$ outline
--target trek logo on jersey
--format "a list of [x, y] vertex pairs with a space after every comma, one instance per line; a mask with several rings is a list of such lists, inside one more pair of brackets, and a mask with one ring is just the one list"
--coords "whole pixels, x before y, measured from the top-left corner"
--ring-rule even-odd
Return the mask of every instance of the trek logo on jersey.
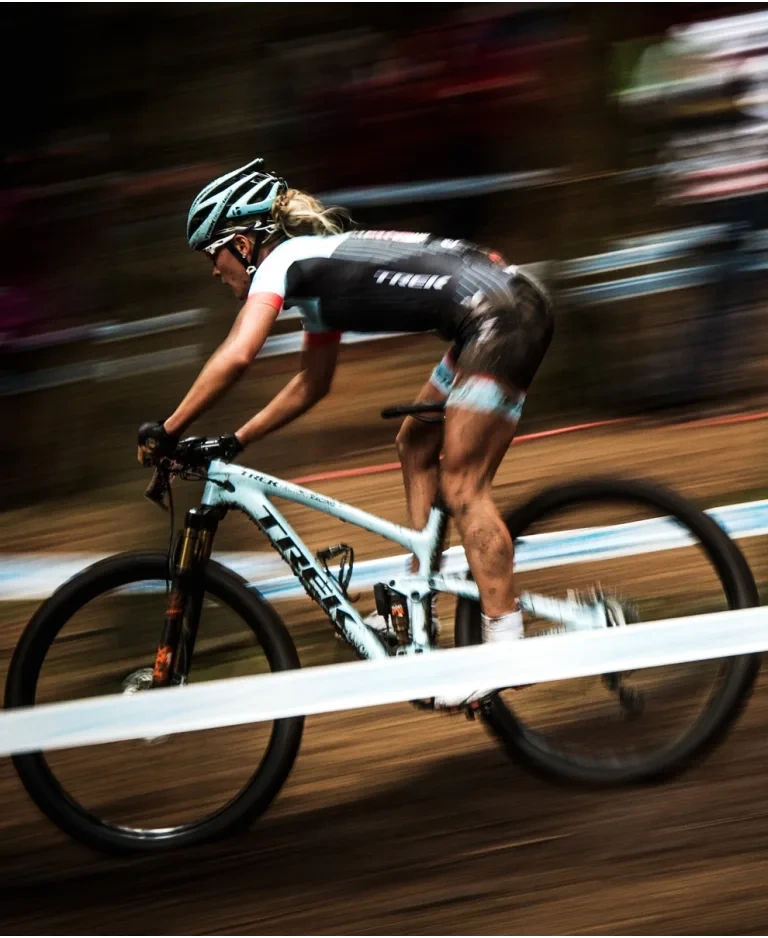
[[442, 290], [451, 279], [451, 275], [429, 275], [380, 269], [374, 274], [377, 284], [397, 285], [401, 287], [407, 287], [415, 289], [434, 290]]

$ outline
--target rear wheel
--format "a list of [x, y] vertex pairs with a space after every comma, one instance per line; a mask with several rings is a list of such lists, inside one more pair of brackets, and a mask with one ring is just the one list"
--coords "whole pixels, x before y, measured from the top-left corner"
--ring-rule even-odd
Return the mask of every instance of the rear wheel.
[[[156, 738], [17, 756], [12, 759], [23, 784], [39, 808], [66, 833], [101, 850], [150, 852], [208, 841], [235, 832], [266, 810], [285, 782], [299, 750], [304, 718], [290, 719], [164, 737], [160, 726]], [[152, 663], [162, 627], [166, 587], [167, 557], [161, 551], [121, 554], [94, 565], [61, 587], [36, 613], [27, 626], [13, 656], [6, 685], [5, 704], [8, 708], [109, 694], [150, 692]], [[296, 649], [276, 612], [235, 575], [212, 560], [206, 565], [201, 622], [189, 682], [299, 668]], [[172, 692], [184, 694], [184, 686]]]
[[[624, 615], [627, 623], [759, 605], [752, 573], [738, 548], [712, 519], [674, 492], [655, 484], [632, 480], [600, 478], [549, 488], [504, 518], [516, 545], [516, 581], [518, 591], [562, 595], [569, 589], [599, 588]], [[618, 784], [660, 779], [683, 769], [722, 739], [749, 697], [761, 659], [754, 655], [543, 684], [524, 689], [500, 691], [482, 704], [481, 715], [514, 760], [550, 777], [582, 783]], [[482, 642], [479, 604], [460, 598], [456, 615], [456, 645]], [[548, 538], [530, 539], [536, 533], [562, 538], [566, 532], [576, 563], [547, 555]], [[526, 620], [526, 638], [551, 629], [553, 624]], [[635, 521], [640, 527], [599, 529]]]

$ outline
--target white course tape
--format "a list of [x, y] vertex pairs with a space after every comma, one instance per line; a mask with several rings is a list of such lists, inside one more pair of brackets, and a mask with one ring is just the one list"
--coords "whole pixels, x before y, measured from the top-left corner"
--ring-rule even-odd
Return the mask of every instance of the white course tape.
[[[12, 554], [0, 555], [0, 600], [17, 602], [36, 601], [47, 598], [59, 587], [89, 566], [112, 555], [112, 553], [89, 554], [81, 553], [59, 554], [40, 553], [36, 554]], [[276, 552], [260, 552], [249, 554], [241, 552], [222, 552], [216, 555], [217, 560], [242, 576], [259, 580], [266, 578], [276, 578], [285, 571], [286, 565]]]
[[[696, 542], [675, 522], [667, 517], [621, 524], [534, 535], [518, 540], [516, 547], [516, 568], [521, 572], [569, 564], [611, 559], [645, 553], [682, 548]], [[0, 557], [0, 601], [32, 601], [46, 598], [59, 586], [86, 567], [107, 555], [15, 554]], [[288, 599], [304, 595], [304, 591], [293, 575], [280, 575], [286, 567], [276, 553], [222, 552], [214, 555], [216, 559], [245, 578], [270, 600]], [[730, 536], [739, 539], [768, 535], [768, 499], [710, 509], [708, 514], [722, 526]], [[409, 554], [360, 562], [355, 565], [350, 588], [356, 590], [368, 588], [376, 583], [407, 572]], [[442, 571], [456, 573], [467, 569], [463, 548], [455, 547], [446, 551]]]
[[470, 694], [473, 690], [559, 680], [759, 652], [768, 648], [768, 609], [760, 608], [657, 621], [628, 627], [533, 638], [518, 642], [443, 650], [427, 655], [404, 656], [209, 682], [130, 696], [116, 695], [0, 712], [0, 755], [65, 748], [156, 736], [159, 728], [169, 734], [400, 702], [445, 694]]

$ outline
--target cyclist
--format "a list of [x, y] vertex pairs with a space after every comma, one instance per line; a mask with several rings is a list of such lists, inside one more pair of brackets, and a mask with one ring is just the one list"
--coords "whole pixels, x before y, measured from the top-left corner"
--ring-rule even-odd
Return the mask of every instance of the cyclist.
[[[299, 373], [258, 413], [233, 434], [223, 438], [227, 458], [234, 458], [247, 446], [301, 416], [330, 391], [342, 332], [437, 332], [452, 345], [421, 390], [419, 401], [445, 401], [445, 421], [431, 425], [407, 417], [397, 436], [411, 525], [422, 529], [438, 492], [453, 517], [481, 597], [483, 641], [517, 640], [523, 636], [523, 620], [513, 582], [513, 545], [492, 497], [492, 479], [515, 434], [527, 391], [550, 343], [554, 325], [547, 290], [525, 269], [507, 266], [499, 256], [470, 243], [415, 232], [347, 230], [345, 213], [330, 209], [263, 168], [260, 158], [210, 183], [195, 197], [187, 221], [189, 246], [208, 255], [213, 273], [244, 303], [227, 338], [209, 360], [183, 400], [169, 418], [142, 431], [139, 458], [152, 446], [154, 453], [171, 454], [182, 432], [242, 376], [262, 347], [286, 301], [302, 312], [305, 335]], [[436, 700], [436, 707], [459, 708], [488, 694], [480, 689], [464, 699]]]

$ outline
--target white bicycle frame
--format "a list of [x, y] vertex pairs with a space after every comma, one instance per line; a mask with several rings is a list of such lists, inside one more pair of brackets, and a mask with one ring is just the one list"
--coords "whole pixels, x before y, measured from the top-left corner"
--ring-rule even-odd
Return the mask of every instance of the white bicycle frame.
[[[317, 510], [397, 543], [416, 556], [421, 573], [408, 573], [388, 579], [386, 585], [408, 597], [411, 643], [398, 647], [397, 654], [421, 653], [433, 650], [427, 630], [424, 601], [433, 590], [480, 601], [476, 582], [460, 574], [444, 574], [438, 571], [447, 517], [442, 509], [433, 506], [426, 527], [420, 531], [401, 526], [355, 507], [250, 468], [215, 460], [210, 463], [202, 501], [203, 506], [242, 510], [259, 528], [291, 569], [309, 596], [319, 604], [341, 635], [365, 659], [387, 657], [390, 653], [374, 630], [368, 627], [348, 599], [338, 581], [310, 551], [269, 498], [276, 497]], [[519, 600], [524, 611], [554, 622], [567, 631], [607, 627], [602, 603], [589, 604], [523, 593]]]

